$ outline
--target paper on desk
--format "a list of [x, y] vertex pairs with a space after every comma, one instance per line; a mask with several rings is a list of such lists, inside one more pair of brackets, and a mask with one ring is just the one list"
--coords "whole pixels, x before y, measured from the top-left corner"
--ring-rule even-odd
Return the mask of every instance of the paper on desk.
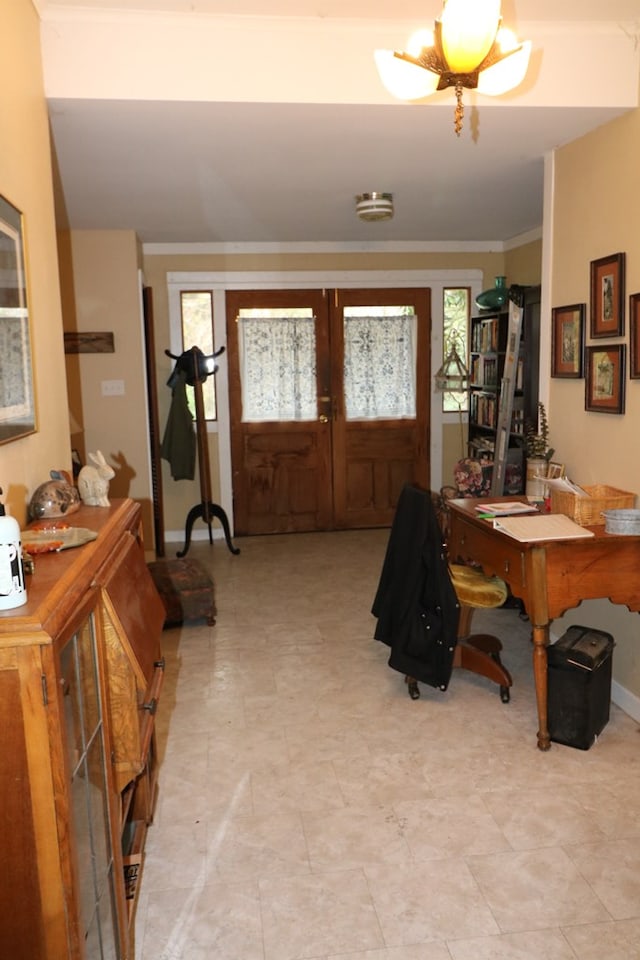
[[589, 495], [578, 485], [573, 483], [569, 478], [565, 477], [563, 478], [542, 478], [546, 486], [557, 491], [571, 493], [579, 497], [588, 497]]
[[543, 514], [535, 516], [507, 517], [493, 520], [493, 528], [498, 530], [522, 542], [532, 542], [546, 540], [562, 540], [594, 537], [593, 532], [579, 525], [569, 518], [562, 514]]
[[503, 501], [494, 503], [483, 503], [475, 506], [475, 510], [480, 513], [498, 517], [505, 516], [534, 513], [538, 512], [537, 506], [519, 501]]

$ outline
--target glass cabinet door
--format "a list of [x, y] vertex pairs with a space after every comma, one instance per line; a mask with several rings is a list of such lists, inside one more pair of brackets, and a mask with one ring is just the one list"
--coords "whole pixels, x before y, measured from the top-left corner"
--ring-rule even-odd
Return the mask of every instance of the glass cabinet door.
[[99, 685], [94, 618], [92, 613], [70, 639], [62, 651], [61, 659], [69, 764], [72, 774], [71, 790], [73, 823], [77, 846], [79, 881], [78, 890], [80, 917], [84, 939], [86, 960], [120, 960], [120, 953], [115, 888], [114, 866], [109, 811], [109, 799], [104, 736], [104, 717]]

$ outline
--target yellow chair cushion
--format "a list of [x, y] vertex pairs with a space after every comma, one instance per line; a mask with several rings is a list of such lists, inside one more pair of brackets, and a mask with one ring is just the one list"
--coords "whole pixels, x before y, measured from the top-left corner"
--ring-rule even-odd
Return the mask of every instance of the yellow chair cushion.
[[507, 600], [508, 592], [506, 583], [497, 576], [487, 577], [479, 568], [458, 564], [451, 564], [450, 569], [453, 585], [460, 603], [470, 607], [477, 607], [492, 608], [501, 606]]

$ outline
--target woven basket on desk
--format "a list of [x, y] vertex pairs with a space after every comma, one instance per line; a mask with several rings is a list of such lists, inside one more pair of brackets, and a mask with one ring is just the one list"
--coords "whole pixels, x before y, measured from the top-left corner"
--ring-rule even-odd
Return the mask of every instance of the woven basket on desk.
[[632, 508], [635, 503], [635, 494], [602, 484], [581, 487], [589, 496], [581, 497], [569, 492], [552, 490], [551, 495], [551, 506], [552, 512], [565, 514], [581, 526], [605, 525], [605, 519], [602, 515], [603, 510]]

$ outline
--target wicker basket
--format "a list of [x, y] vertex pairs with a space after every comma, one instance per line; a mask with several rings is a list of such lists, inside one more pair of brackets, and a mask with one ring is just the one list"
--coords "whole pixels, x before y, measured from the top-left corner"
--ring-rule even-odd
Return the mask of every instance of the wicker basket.
[[605, 525], [605, 519], [602, 515], [603, 510], [633, 508], [635, 503], [635, 494], [602, 484], [591, 485], [582, 487], [589, 497], [580, 497], [570, 492], [551, 490], [551, 512], [565, 514], [580, 525], [585, 526]]

